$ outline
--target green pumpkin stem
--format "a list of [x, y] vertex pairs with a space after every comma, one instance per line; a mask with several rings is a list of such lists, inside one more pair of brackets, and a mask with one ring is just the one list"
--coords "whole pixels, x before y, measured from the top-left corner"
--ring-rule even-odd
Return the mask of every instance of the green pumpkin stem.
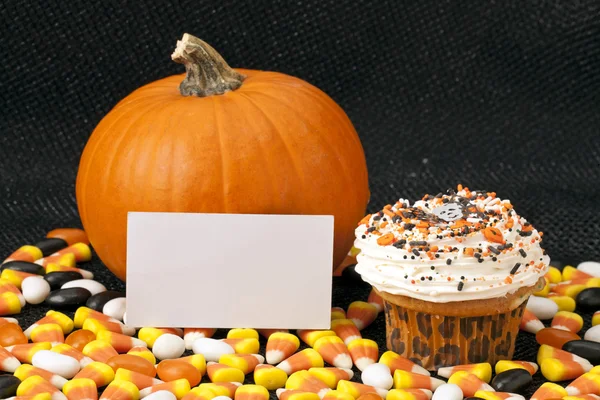
[[227, 63], [215, 49], [205, 42], [191, 35], [186, 33], [181, 40], [177, 42], [177, 46], [171, 57], [176, 62], [184, 65], [186, 69], [186, 76], [180, 85], [180, 93], [184, 96], [189, 96], [204, 97], [214, 95], [220, 95], [237, 89], [241, 86], [245, 76], [237, 72], [227, 64]]

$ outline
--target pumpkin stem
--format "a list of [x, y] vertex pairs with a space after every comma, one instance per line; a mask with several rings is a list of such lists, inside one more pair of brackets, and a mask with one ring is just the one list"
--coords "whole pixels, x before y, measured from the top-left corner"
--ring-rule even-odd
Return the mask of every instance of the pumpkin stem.
[[191, 35], [186, 33], [181, 40], [177, 42], [177, 46], [171, 57], [176, 62], [184, 65], [186, 69], [186, 76], [180, 85], [180, 93], [184, 96], [191, 96], [204, 97], [214, 95], [220, 95], [235, 90], [241, 86], [245, 76], [237, 72], [229, 66], [217, 51], [205, 42]]

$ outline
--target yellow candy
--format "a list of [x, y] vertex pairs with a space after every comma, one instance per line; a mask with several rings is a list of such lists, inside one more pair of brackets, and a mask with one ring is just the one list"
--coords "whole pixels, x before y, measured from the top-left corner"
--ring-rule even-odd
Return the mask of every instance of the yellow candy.
[[128, 354], [138, 356], [144, 358], [150, 362], [152, 365], [156, 364], [156, 359], [154, 355], [151, 351], [144, 347], [135, 347], [133, 348], [126, 353]]
[[562, 296], [558, 295], [560, 296], [549, 296], [548, 298], [557, 304], [559, 308], [559, 311], [565, 311], [572, 312], [574, 311], [576, 307], [576, 303], [574, 299], [570, 297], [566, 296]]
[[253, 329], [249, 328], [235, 328], [228, 331], [227, 336], [228, 339], [236, 339], [253, 338], [258, 340], [259, 339], [259, 335], [257, 331]]
[[308, 369], [308, 373], [325, 383], [328, 387], [332, 389], [336, 388], [339, 381], [342, 380], [351, 380], [354, 374], [352, 370], [348, 370], [336, 368], [329, 368], [331, 367], [323, 368], [316, 367]]
[[256, 354], [225, 354], [220, 357], [219, 362], [221, 364], [227, 365], [231, 367], [236, 368], [247, 374], [254, 371], [254, 368], [259, 364], [264, 363], [264, 357], [260, 355]]
[[165, 332], [157, 328], [148, 327], [144, 327], [139, 330], [138, 334], [138, 338], [143, 341], [147, 344], [149, 348], [152, 348], [154, 343], [158, 338], [164, 334]]
[[287, 374], [282, 370], [270, 365], [263, 364], [257, 366], [254, 371], [254, 382], [258, 385], [264, 386], [267, 390], [272, 390], [279, 389], [284, 387], [288, 378]]
[[560, 270], [554, 267], [550, 266], [548, 269], [548, 271], [545, 275], [545, 276], [550, 283], [555, 284], [562, 282], [562, 275]]

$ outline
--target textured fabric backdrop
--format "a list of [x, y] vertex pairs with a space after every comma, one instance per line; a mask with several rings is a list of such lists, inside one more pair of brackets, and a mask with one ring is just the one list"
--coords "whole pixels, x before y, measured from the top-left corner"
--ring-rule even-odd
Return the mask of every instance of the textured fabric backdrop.
[[[281, 71], [304, 79], [320, 87], [342, 105], [357, 128], [367, 155], [372, 195], [371, 211], [402, 196], [411, 199], [461, 183], [473, 188], [492, 190], [512, 200], [518, 211], [545, 233], [545, 245], [551, 257], [572, 262], [600, 258], [598, 199], [600, 192], [600, 78], [600, 4], [592, 1], [424, 1], [412, 2], [352, 0], [243, 1], [103, 2], [39, 0], [26, 2], [11, 0], [0, 2], [1, 58], [0, 95], [0, 253], [7, 254], [23, 243], [34, 241], [53, 227], [79, 225], [73, 186], [81, 151], [94, 126], [120, 99], [143, 84], [184, 70], [169, 59], [177, 39], [186, 31], [211, 43], [233, 66]], [[342, 307], [355, 298], [352, 285], [340, 284], [333, 299]], [[532, 339], [521, 334], [518, 356], [533, 358]], [[118, 282], [97, 263], [92, 267], [110, 287], [118, 287]], [[44, 307], [30, 308], [21, 317], [26, 324], [38, 318]], [[373, 329], [383, 345], [383, 319]]]

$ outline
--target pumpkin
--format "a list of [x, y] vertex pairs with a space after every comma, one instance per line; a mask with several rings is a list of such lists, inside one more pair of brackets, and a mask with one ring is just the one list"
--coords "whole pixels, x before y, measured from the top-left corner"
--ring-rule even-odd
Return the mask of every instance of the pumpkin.
[[[109, 269], [123, 281], [126, 276], [126, 243], [127, 215], [128, 211], [170, 212], [334, 215], [334, 267], [340, 264], [352, 246], [356, 224], [363, 217], [369, 198], [367, 171], [363, 148], [353, 125], [342, 109], [321, 90], [300, 79], [280, 73], [231, 68], [211, 46], [186, 33], [178, 43], [171, 59], [187, 68], [185, 74], [170, 76], [140, 87], [117, 104], [97, 125], [83, 151], [76, 180], [76, 195], [82, 224], [97, 254]], [[298, 243], [298, 251], [310, 251]]]

